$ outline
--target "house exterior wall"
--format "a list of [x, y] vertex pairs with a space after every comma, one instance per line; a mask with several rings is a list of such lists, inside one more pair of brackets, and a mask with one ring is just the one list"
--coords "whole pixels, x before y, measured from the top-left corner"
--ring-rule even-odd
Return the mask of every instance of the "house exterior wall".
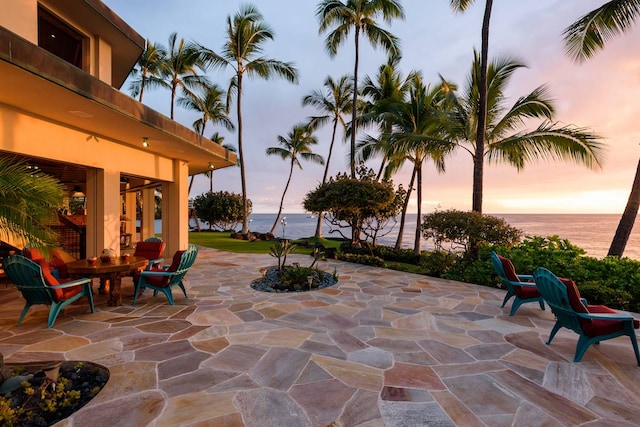
[[38, 35], [37, 16], [38, 0], [0, 0], [0, 26], [4, 27], [34, 44], [38, 45]]

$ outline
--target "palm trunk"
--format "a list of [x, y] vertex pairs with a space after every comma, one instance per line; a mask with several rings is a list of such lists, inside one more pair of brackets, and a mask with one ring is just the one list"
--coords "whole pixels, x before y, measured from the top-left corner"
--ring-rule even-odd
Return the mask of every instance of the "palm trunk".
[[396, 239], [395, 249], [399, 250], [402, 247], [404, 230], [405, 226], [406, 218], [410, 196], [415, 181], [416, 173], [415, 166], [412, 172], [412, 174], [406, 196], [403, 206], [398, 234], [397, 241]]
[[473, 187], [473, 191], [472, 210], [477, 212], [482, 213], [483, 188], [483, 174], [485, 143], [486, 125], [487, 95], [487, 68], [488, 58], [489, 26], [493, 0], [486, 0], [482, 29], [481, 68], [480, 72], [479, 93], [478, 124], [476, 136], [476, 144], [474, 156]]
[[[289, 176], [282, 195], [280, 203], [279, 210], [274, 223], [270, 231], [272, 235], [274, 234], [277, 228], [282, 212], [285, 195], [288, 189], [291, 179], [294, 166], [295, 158], [294, 156], [291, 160], [291, 164]], [[283, 237], [284, 239], [284, 234]]]
[[242, 126], [242, 114], [241, 110], [242, 96], [242, 74], [238, 74], [237, 77], [238, 82], [237, 95], [237, 109], [238, 131], [238, 150], [241, 173], [241, 185], [243, 209], [243, 221], [241, 233], [243, 235], [248, 234], [249, 230], [248, 223], [249, 225], [248, 216], [248, 204], [245, 169], [245, 163], [243, 153]]
[[414, 254], [420, 254], [421, 228], [421, 213], [422, 191], [422, 173], [421, 162], [416, 164], [417, 186], [417, 213], [416, 226], [414, 246]]
[[640, 205], [640, 161], [639, 161], [631, 191], [627, 203], [608, 252], [608, 256], [612, 256], [621, 257], [623, 254], [634, 225]]
[[177, 85], [175, 82], [172, 84], [171, 103], [170, 113], [170, 117], [173, 121], [174, 117], [174, 111], [175, 97], [177, 89]]
[[356, 25], [355, 32], [355, 53], [354, 76], [354, 89], [352, 107], [351, 139], [350, 146], [350, 162], [351, 178], [356, 178], [355, 155], [357, 120], [357, 104], [358, 92], [357, 88], [358, 76], [359, 52], [359, 33], [360, 29]]
[[[334, 145], [336, 133], [337, 133], [338, 118], [337, 116], [334, 121], [332, 137], [326, 163], [323, 177], [322, 184], [325, 184], [328, 177], [328, 174], [330, 162]], [[323, 212], [319, 212], [317, 222], [315, 234], [316, 239], [322, 238], [322, 228]]]

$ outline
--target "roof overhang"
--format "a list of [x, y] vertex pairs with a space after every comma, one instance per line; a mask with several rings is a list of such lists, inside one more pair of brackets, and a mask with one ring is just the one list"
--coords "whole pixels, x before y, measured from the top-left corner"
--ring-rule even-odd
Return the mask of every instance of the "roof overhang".
[[[189, 163], [189, 175], [206, 172], [212, 168], [219, 169], [237, 164], [236, 154], [159, 113], [94, 77], [0, 26], [0, 102], [31, 115], [84, 132], [91, 136], [107, 139], [139, 149], [143, 149], [168, 158], [181, 160]], [[148, 138], [149, 147], [142, 148], [143, 138]]]

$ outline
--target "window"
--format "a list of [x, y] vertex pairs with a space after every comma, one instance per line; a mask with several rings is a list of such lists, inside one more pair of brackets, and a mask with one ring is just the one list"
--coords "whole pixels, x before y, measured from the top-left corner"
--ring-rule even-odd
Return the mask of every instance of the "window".
[[86, 37], [71, 27], [55, 15], [40, 6], [38, 9], [38, 45], [42, 48], [81, 69], [85, 69], [84, 53], [86, 41]]

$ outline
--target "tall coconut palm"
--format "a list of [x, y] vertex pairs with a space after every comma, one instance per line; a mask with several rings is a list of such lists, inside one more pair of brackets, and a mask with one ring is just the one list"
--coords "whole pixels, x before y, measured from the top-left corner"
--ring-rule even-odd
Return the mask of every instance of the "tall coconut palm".
[[172, 33], [169, 37], [168, 49], [163, 70], [163, 76], [166, 86], [171, 90], [171, 97], [170, 118], [174, 120], [174, 107], [178, 88], [185, 90], [193, 90], [197, 88], [206, 86], [208, 82], [206, 78], [198, 73], [203, 65], [201, 59], [199, 45], [187, 42], [183, 39], [177, 40], [177, 33]]
[[[540, 86], [528, 94], [517, 99], [513, 105], [509, 105], [505, 90], [514, 72], [526, 65], [509, 57], [498, 58], [489, 64], [487, 76], [488, 86], [486, 131], [484, 135], [484, 145], [479, 144], [476, 139], [478, 122], [477, 118], [479, 91], [480, 58], [475, 53], [471, 72], [464, 92], [458, 98], [450, 97], [455, 106], [448, 120], [448, 132], [451, 139], [457, 141], [461, 147], [473, 156], [481, 146], [484, 160], [510, 164], [520, 171], [526, 164], [536, 160], [559, 160], [570, 161], [595, 169], [600, 167], [604, 157], [604, 146], [599, 136], [592, 133], [586, 129], [568, 125], [562, 126], [553, 121], [554, 105], [545, 85]], [[539, 122], [538, 128], [532, 130], [526, 129], [524, 125]]]
[[[640, 16], [640, 0], [613, 0], [607, 2], [600, 7], [583, 16], [565, 30], [564, 37], [568, 54], [577, 61], [583, 61], [593, 56], [598, 50], [602, 49], [607, 41], [620, 34], [629, 31]], [[635, 222], [640, 204], [640, 163], [639, 161], [629, 197], [608, 252], [609, 256], [622, 257]]]
[[[490, 22], [493, 0], [485, 0], [485, 7], [481, 32], [481, 49], [479, 74], [478, 83], [477, 82], [479, 92], [477, 113], [477, 126], [475, 138], [477, 142], [473, 157], [474, 164], [473, 177], [472, 204], [472, 210], [482, 213], [483, 181], [484, 157], [484, 150], [488, 107], [487, 78], [489, 35]], [[474, 0], [450, 0], [451, 7], [455, 11], [463, 12], [474, 3]]]
[[200, 113], [201, 117], [195, 121], [192, 126], [200, 135], [204, 135], [206, 125], [210, 122], [214, 125], [218, 124], [229, 130], [234, 130], [235, 127], [228, 116], [228, 110], [225, 98], [227, 93], [215, 84], [206, 84], [205, 86], [192, 91], [185, 91], [184, 95], [177, 99], [177, 104], [182, 107]]
[[431, 159], [439, 172], [444, 172], [444, 161], [446, 156], [456, 148], [456, 144], [444, 139], [444, 131], [445, 115], [443, 109], [446, 104], [444, 95], [440, 87], [432, 88], [425, 85], [419, 73], [412, 73], [407, 83], [408, 92], [406, 101], [402, 103], [397, 103], [390, 109], [391, 119], [394, 123], [392, 132], [389, 136], [389, 165], [387, 169], [391, 171], [397, 170], [407, 161], [412, 162], [412, 182], [415, 176], [417, 183], [417, 215], [414, 248], [416, 254], [420, 254], [423, 187], [422, 170], [425, 163]]
[[142, 102], [143, 95], [144, 91], [147, 86], [153, 87], [166, 86], [165, 82], [161, 78], [165, 64], [166, 49], [159, 43], [152, 43], [147, 39], [145, 49], [138, 59], [135, 67], [131, 70], [131, 75], [136, 77], [130, 82], [129, 89], [131, 96], [138, 96], [138, 101]]
[[[309, 125], [311, 129], [315, 129], [329, 122], [333, 122], [332, 135], [322, 180], [322, 184], [326, 183], [328, 176], [331, 158], [339, 123], [344, 133], [346, 130], [346, 122], [344, 116], [346, 114], [351, 114], [352, 108], [351, 99], [353, 91], [353, 82], [347, 75], [343, 75], [336, 82], [332, 77], [328, 76], [324, 82], [324, 90], [315, 90], [303, 98], [303, 106], [313, 106], [327, 114], [320, 116], [311, 116]], [[321, 211], [318, 215], [315, 236], [317, 238], [322, 238], [322, 226], [323, 214]]]
[[269, 233], [274, 234], [278, 225], [282, 212], [285, 195], [291, 181], [294, 166], [298, 166], [302, 170], [302, 165], [300, 159], [323, 165], [324, 163], [322, 156], [312, 152], [312, 145], [315, 145], [319, 142], [307, 125], [296, 125], [289, 134], [285, 137], [278, 135], [278, 141], [281, 147], [269, 147], [266, 151], [266, 155], [276, 155], [280, 157], [284, 160], [290, 159], [290, 167], [289, 174], [281, 199], [277, 216]]
[[261, 56], [265, 42], [274, 38], [274, 34], [270, 27], [263, 21], [263, 17], [253, 5], [245, 5], [232, 17], [228, 15], [226, 41], [220, 54], [201, 46], [204, 62], [215, 68], [221, 68], [232, 67], [234, 74], [231, 79], [228, 94], [236, 93], [236, 104], [238, 139], [238, 151], [241, 170], [241, 181], [243, 205], [243, 222], [241, 234], [248, 234], [248, 214], [249, 210], [246, 181], [246, 163], [244, 158], [242, 105], [243, 79], [244, 75], [268, 79], [275, 77], [281, 77], [292, 83], [297, 83], [297, 71], [292, 63], [279, 61]]
[[31, 242], [44, 245], [55, 245], [57, 235], [47, 226], [56, 217], [56, 209], [62, 205], [64, 190], [63, 186], [53, 178], [36, 171], [27, 164], [12, 157], [0, 157], [0, 240], [10, 242]]
[[[389, 54], [399, 54], [399, 41], [393, 34], [378, 26], [376, 20], [380, 15], [385, 22], [389, 23], [395, 18], [404, 19], [404, 12], [399, 0], [347, 0], [343, 1], [337, 0], [323, 0], [317, 5], [316, 14], [319, 20], [319, 32], [323, 33], [334, 27], [325, 40], [325, 46], [331, 57], [335, 56], [339, 47], [345, 40], [353, 28], [354, 38], [355, 55], [353, 76], [354, 88], [358, 89], [359, 44], [361, 35], [367, 38], [375, 48], [382, 46]], [[356, 148], [356, 132], [358, 124], [357, 115], [358, 92], [354, 89], [352, 104], [352, 129], [350, 145], [350, 163], [351, 177], [356, 178], [355, 162]]]
[[[364, 98], [361, 118], [359, 122], [361, 126], [369, 125], [374, 122], [378, 124], [381, 135], [387, 135], [391, 132], [392, 124], [390, 110], [396, 103], [403, 102], [407, 89], [407, 82], [411, 80], [411, 76], [404, 80], [398, 68], [401, 57], [397, 55], [390, 55], [386, 63], [381, 65], [375, 80], [366, 75], [360, 90]], [[376, 152], [383, 154], [377, 178], [381, 178], [387, 159], [384, 155], [387, 151], [383, 137], [378, 139], [379, 150], [369, 153], [368, 148], [377, 148], [368, 144], [359, 146], [358, 153], [365, 161]]]

